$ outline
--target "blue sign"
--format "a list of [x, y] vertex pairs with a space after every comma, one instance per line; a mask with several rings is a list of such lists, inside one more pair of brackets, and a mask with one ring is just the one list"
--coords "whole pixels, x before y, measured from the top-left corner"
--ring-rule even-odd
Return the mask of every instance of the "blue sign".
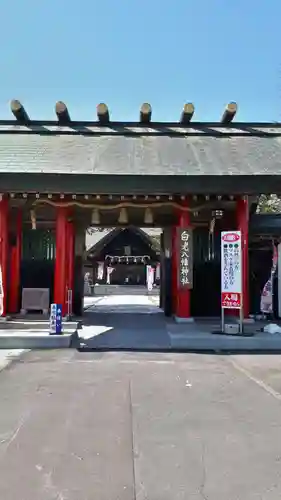
[[62, 306], [61, 304], [57, 304], [56, 319], [56, 334], [61, 334], [62, 332]]
[[50, 334], [61, 334], [62, 332], [62, 305], [60, 304], [51, 304], [50, 311]]

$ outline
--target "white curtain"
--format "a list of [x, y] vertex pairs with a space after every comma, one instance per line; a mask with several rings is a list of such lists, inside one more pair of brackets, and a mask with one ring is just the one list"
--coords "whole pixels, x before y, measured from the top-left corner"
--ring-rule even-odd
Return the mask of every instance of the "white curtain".
[[106, 283], [109, 284], [110, 284], [110, 279], [111, 275], [114, 270], [114, 268], [112, 267], [107, 267], [107, 276]]
[[98, 262], [97, 277], [98, 280], [102, 280], [103, 279], [104, 271], [104, 262]]

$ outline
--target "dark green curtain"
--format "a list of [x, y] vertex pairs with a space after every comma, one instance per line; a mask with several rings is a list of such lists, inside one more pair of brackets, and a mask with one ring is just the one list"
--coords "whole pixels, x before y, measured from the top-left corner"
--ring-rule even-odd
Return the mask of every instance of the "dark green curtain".
[[55, 252], [55, 235], [54, 231], [42, 229], [33, 230], [29, 229], [28, 230], [24, 229], [23, 233], [22, 248], [21, 275], [21, 288], [49, 288], [50, 292], [51, 302], [53, 299], [54, 270]]

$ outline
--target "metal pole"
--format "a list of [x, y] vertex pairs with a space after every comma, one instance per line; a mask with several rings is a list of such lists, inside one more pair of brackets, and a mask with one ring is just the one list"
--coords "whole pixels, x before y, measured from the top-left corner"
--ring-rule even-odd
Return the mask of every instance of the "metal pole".
[[243, 310], [242, 303], [239, 311], [239, 329], [241, 335], [243, 332], [243, 321], [244, 319]]
[[70, 289], [69, 292], [69, 304], [70, 318], [71, 318], [73, 314], [72, 307], [72, 289]]
[[222, 333], [224, 333], [225, 327], [224, 309], [222, 306], [221, 311], [221, 325]]
[[72, 316], [72, 290], [68, 289], [67, 292], [67, 319], [70, 320]]

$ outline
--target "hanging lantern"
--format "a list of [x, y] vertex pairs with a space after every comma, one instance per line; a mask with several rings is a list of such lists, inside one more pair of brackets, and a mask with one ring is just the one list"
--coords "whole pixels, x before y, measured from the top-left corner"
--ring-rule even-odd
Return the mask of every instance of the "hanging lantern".
[[99, 225], [100, 223], [100, 218], [99, 211], [98, 209], [94, 209], [92, 212], [91, 221], [91, 223], [95, 225]]
[[217, 219], [221, 219], [222, 218], [224, 214], [223, 210], [213, 210], [212, 212], [212, 216]]
[[34, 210], [31, 210], [30, 212], [30, 216], [31, 220], [32, 230], [36, 230], [37, 226], [36, 221], [36, 214]]
[[151, 209], [150, 208], [146, 208], [144, 216], [144, 223], [148, 225], [151, 224], [153, 224], [153, 214]]
[[128, 222], [128, 214], [126, 208], [122, 207], [124, 208], [121, 208], [119, 216], [118, 221], [120, 224], [127, 224]]

